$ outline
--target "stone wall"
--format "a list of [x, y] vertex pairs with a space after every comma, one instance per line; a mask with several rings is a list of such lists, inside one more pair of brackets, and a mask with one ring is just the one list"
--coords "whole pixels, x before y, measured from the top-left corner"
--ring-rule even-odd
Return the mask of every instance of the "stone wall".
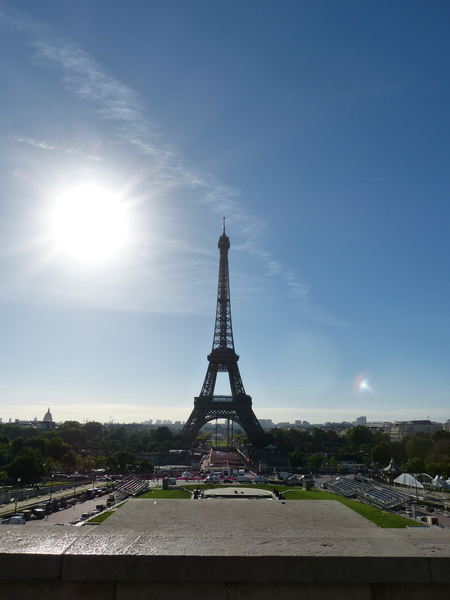
[[207, 556], [89, 555], [15, 554], [1, 554], [0, 559], [0, 597], [4, 600], [53, 600], [60, 599], [69, 600], [77, 598], [101, 600], [199, 600], [271, 600], [279, 598], [310, 600], [388, 600], [400, 599], [417, 600], [447, 600], [450, 595], [450, 558], [353, 557]]

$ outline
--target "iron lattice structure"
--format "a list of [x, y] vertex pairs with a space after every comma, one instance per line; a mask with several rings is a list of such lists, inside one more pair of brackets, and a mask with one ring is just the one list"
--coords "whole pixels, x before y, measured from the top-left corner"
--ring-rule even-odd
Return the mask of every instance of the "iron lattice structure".
[[[239, 357], [235, 351], [232, 327], [228, 259], [228, 253], [230, 246], [229, 238], [225, 233], [225, 218], [222, 233], [219, 239], [218, 246], [220, 253], [217, 304], [212, 350], [207, 357], [209, 364], [200, 395], [194, 399], [194, 408], [182, 431], [182, 435], [188, 444], [193, 445], [199, 430], [207, 423], [216, 419], [228, 419], [240, 425], [244, 430], [250, 442], [254, 441], [256, 437], [264, 432], [252, 409], [252, 398], [246, 394], [239, 370], [238, 364]], [[214, 392], [218, 372], [228, 372], [231, 396], [215, 396]]]

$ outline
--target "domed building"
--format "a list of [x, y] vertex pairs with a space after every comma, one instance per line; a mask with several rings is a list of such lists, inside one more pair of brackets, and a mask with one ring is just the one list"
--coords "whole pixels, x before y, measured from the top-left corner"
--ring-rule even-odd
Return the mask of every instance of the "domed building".
[[53, 422], [53, 418], [49, 407], [48, 410], [46, 414], [45, 414], [43, 418], [43, 422], [49, 423]]

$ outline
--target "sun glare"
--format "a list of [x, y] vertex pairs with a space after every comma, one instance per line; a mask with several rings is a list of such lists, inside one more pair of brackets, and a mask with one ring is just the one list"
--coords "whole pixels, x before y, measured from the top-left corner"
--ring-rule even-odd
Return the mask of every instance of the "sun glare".
[[74, 189], [59, 198], [53, 214], [52, 224], [54, 237], [58, 250], [66, 253], [77, 259], [88, 261], [98, 261], [106, 259], [114, 255], [120, 250], [127, 238], [127, 223], [125, 206], [116, 196], [99, 187], [92, 185], [84, 185]]

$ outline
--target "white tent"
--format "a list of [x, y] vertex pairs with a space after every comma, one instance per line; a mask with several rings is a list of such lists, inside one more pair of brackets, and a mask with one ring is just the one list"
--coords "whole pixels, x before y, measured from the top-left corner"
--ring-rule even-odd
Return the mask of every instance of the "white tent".
[[448, 482], [441, 477], [437, 476], [433, 479], [432, 486], [436, 488], [437, 487], [443, 489], [450, 489], [450, 486]]
[[392, 477], [395, 473], [403, 473], [402, 469], [399, 468], [395, 463], [393, 458], [392, 457], [388, 466], [381, 469], [381, 471]]
[[412, 487], [419, 489], [423, 489], [424, 486], [412, 475], [407, 473], [402, 473], [401, 475], [394, 480], [394, 483]]

